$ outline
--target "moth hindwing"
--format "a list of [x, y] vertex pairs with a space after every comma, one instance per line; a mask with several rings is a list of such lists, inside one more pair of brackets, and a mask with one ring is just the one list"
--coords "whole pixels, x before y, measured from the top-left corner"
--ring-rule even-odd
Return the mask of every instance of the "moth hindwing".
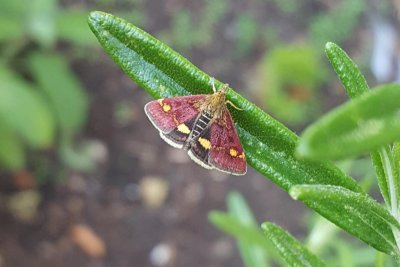
[[184, 96], [161, 99], [149, 102], [145, 106], [145, 112], [154, 126], [159, 130], [161, 138], [174, 147], [187, 150], [191, 159], [202, 166], [208, 169], [215, 169], [235, 175], [244, 175], [247, 170], [245, 155], [229, 111], [226, 106], [225, 92], [228, 85], [224, 85], [218, 92], [213, 85], [214, 93], [209, 95], [200, 95]]

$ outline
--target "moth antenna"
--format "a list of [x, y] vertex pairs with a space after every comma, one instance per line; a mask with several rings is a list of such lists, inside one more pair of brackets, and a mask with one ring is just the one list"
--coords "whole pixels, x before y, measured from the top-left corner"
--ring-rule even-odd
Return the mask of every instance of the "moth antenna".
[[233, 104], [230, 100], [228, 100], [224, 103], [229, 104], [234, 108], [240, 111], [243, 111], [245, 109], [242, 109]]
[[[215, 92], [216, 94], [217, 90], [215, 86], [215, 78], [213, 77], [212, 76], [211, 81], [214, 94]], [[222, 88], [219, 90], [225, 92], [226, 90], [229, 86], [229, 84], [224, 84]]]
[[217, 91], [215, 87], [215, 80], [213, 76], [211, 79], [211, 80], [213, 92], [216, 93]]

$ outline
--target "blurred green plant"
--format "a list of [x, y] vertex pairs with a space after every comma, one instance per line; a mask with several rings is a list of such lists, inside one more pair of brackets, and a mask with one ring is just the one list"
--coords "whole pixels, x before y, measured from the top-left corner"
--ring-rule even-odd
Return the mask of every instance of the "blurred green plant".
[[337, 2], [332, 2], [332, 5], [327, 5], [328, 10], [324, 13], [312, 18], [309, 26], [310, 36], [311, 40], [316, 48], [322, 47], [326, 43], [330, 41], [341, 44], [345, 40], [351, 35], [360, 21], [360, 17], [368, 6], [363, 0], [354, 0], [350, 1], [342, 0]]
[[[296, 199], [303, 202], [309, 207], [350, 234], [377, 250], [389, 255], [398, 262], [400, 258], [400, 224], [398, 214], [399, 196], [398, 183], [400, 152], [399, 145], [392, 146], [385, 143], [389, 139], [379, 138], [382, 148], [372, 154], [380, 188], [387, 205], [386, 209], [368, 195], [354, 180], [328, 161], [312, 161], [296, 157], [295, 153], [308, 157], [306, 151], [313, 151], [314, 147], [308, 147], [304, 150], [301, 140], [291, 131], [235, 92], [229, 89], [226, 98], [244, 111], [230, 110], [247, 156], [248, 163], [256, 170], [270, 179]], [[113, 60], [137, 83], [154, 98], [159, 98], [211, 92], [210, 77], [166, 45], [135, 26], [110, 14], [96, 11], [90, 14], [88, 21], [90, 27], [100, 43]], [[251, 247], [260, 247], [269, 252], [274, 250], [280, 255], [278, 259], [289, 265], [298, 266], [320, 266], [325, 264], [318, 257], [292, 236], [279, 227], [268, 223], [263, 225], [265, 239], [260, 233], [260, 229], [255, 224], [250, 212], [245, 213], [245, 205], [236, 204], [230, 207], [230, 215], [215, 213], [209, 218], [220, 227], [222, 223], [228, 228], [227, 232], [237, 234], [246, 263], [257, 260], [262, 266], [266, 266], [265, 254]], [[364, 78], [355, 65], [342, 50], [330, 42], [326, 47], [327, 54], [341, 81], [351, 96], [366, 94], [365, 99], [378, 95], [369, 92]], [[386, 120], [385, 113], [378, 112], [374, 117], [379, 124]], [[347, 150], [347, 142], [335, 144]], [[325, 126], [330, 124], [315, 124], [324, 132]], [[354, 100], [355, 105], [364, 105], [365, 102]], [[295, 151], [300, 141], [301, 152]], [[358, 155], [359, 150], [352, 150], [353, 155]], [[267, 242], [275, 247], [271, 251]], [[385, 135], [384, 129], [380, 129], [380, 134]], [[322, 136], [315, 129], [316, 137]], [[355, 119], [363, 119], [364, 113]], [[344, 131], [354, 127], [343, 127]], [[219, 87], [222, 82], [215, 81]], [[378, 103], [384, 107], [386, 102]], [[400, 89], [399, 85], [386, 87], [395, 87]], [[328, 143], [326, 150], [331, 149]], [[308, 138], [313, 142], [311, 134]], [[378, 257], [381, 264], [382, 256]], [[399, 120], [398, 116], [393, 119]]]
[[[274, 266], [274, 262], [281, 266], [346, 266], [351, 267], [374, 266], [394, 266], [394, 262], [384, 254], [377, 251], [356, 240], [351, 240], [347, 237], [340, 234], [340, 229], [325, 219], [313, 213], [310, 218], [310, 229], [307, 235], [303, 239], [303, 243], [297, 240], [281, 228], [273, 223], [268, 222], [262, 223], [262, 229], [260, 230], [252, 212], [242, 195], [236, 192], [228, 193], [227, 200], [228, 212], [213, 211], [209, 213], [209, 220], [216, 227], [227, 234], [231, 235], [236, 239], [239, 252], [246, 267], [253, 267]], [[388, 265], [378, 265], [379, 261], [384, 261]], [[325, 261], [324, 263], [317, 257], [323, 257]]]
[[271, 251], [274, 247], [263, 237], [262, 233], [254, 216], [244, 199], [238, 192], [232, 192], [228, 195], [227, 200], [228, 212], [226, 213], [215, 211], [209, 212], [209, 220], [217, 227], [223, 230], [227, 233], [237, 237], [237, 245], [242, 258], [247, 267], [265, 267], [270, 266], [269, 262], [271, 256], [279, 261], [280, 258], [275, 254], [268, 255], [267, 251]]
[[301, 1], [291, 0], [273, 0], [274, 4], [275, 3], [282, 13], [289, 15], [290, 15], [296, 12], [300, 7], [302, 3]]
[[216, 1], [210, 0], [203, 0], [203, 8], [201, 12], [201, 16], [197, 13], [185, 8], [182, 8], [174, 11], [171, 17], [172, 24], [169, 30], [159, 33], [158, 37], [166, 42], [174, 44], [179, 50], [186, 50], [195, 47], [203, 47], [209, 45], [213, 40], [215, 33], [216, 33], [215, 28], [218, 22], [223, 19], [227, 12], [227, 1], [225, 0]]
[[249, 14], [241, 13], [235, 21], [235, 28], [236, 46], [234, 55], [239, 58], [244, 56], [248, 54], [252, 49], [257, 38], [257, 22], [253, 16]]
[[311, 46], [304, 44], [295, 44], [291, 45], [284, 45], [278, 46], [266, 54], [257, 67], [255, 74], [251, 82], [255, 91], [260, 94], [266, 108], [270, 112], [277, 118], [291, 125], [297, 125], [311, 119], [317, 115], [319, 110], [318, 95], [318, 91], [326, 75], [325, 71], [318, 59], [318, 55], [314, 51]]
[[86, 157], [82, 157], [78, 164], [74, 164], [69, 155], [73, 148], [74, 138], [85, 122], [87, 110], [87, 101], [84, 90], [73, 72], [69, 68], [67, 60], [56, 50], [56, 41], [63, 40], [75, 45], [93, 45], [95, 40], [89, 33], [88, 29], [80, 26], [85, 22], [88, 13], [83, 10], [65, 10], [58, 6], [58, 0], [40, 0], [36, 1], [2, 1], [0, 12], [0, 148], [0, 165], [5, 168], [13, 170], [24, 169], [26, 162], [26, 149], [47, 149], [55, 146], [63, 162], [75, 168], [88, 169], [92, 167], [92, 162]]
[[231, 192], [227, 198], [228, 213], [223, 212], [213, 211], [209, 213], [209, 219], [212, 224], [223, 231], [233, 236], [237, 239], [237, 244], [244, 264], [248, 267], [253, 267], [274, 266], [270, 263], [273, 261], [281, 265], [300, 266], [323, 266], [322, 262], [298, 241], [278, 226], [268, 222], [264, 223], [260, 230], [253, 214], [242, 195], [236, 192]]

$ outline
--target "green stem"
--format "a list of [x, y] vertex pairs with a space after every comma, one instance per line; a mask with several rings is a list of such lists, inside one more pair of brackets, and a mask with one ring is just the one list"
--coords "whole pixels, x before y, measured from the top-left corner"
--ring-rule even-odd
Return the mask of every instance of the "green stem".
[[[385, 172], [389, 189], [390, 201], [390, 205], [391, 213], [396, 220], [400, 221], [398, 204], [396, 188], [394, 178], [394, 173], [392, 163], [391, 156], [385, 148], [381, 148], [380, 151], [381, 158], [383, 163], [383, 167]], [[400, 248], [400, 232], [397, 228], [393, 227], [392, 228], [393, 234], [396, 241], [397, 247]]]
[[392, 166], [391, 162], [390, 157], [385, 148], [381, 148], [380, 151], [384, 169], [386, 174], [388, 187], [389, 187], [390, 200], [390, 204], [391, 212], [394, 217], [399, 220], [397, 204], [397, 199], [396, 188], [394, 183], [394, 179]]

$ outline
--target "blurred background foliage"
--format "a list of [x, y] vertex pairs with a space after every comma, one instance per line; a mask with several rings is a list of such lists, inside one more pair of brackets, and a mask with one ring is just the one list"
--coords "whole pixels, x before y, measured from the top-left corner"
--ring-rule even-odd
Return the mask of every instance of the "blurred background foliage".
[[[18, 0], [0, 2], [0, 181], [12, 180], [13, 190], [2, 187], [1, 194], [7, 194], [7, 208], [32, 218], [36, 216], [31, 204], [46, 200], [46, 194], [40, 191], [42, 187], [54, 183], [62, 188], [71, 178], [71, 173], [81, 175], [85, 178], [103, 175], [106, 179], [129, 186], [122, 189], [126, 194], [144, 194], [130, 199], [148, 199], [142, 195], [166, 195], [167, 185], [152, 181], [151, 188], [162, 188], [148, 193], [138, 185], [143, 174], [148, 170], [145, 163], [138, 163], [150, 157], [152, 147], [131, 153], [121, 149], [131, 147], [129, 136], [117, 140], [101, 139], [108, 134], [97, 133], [94, 125], [121, 131], [148, 127], [140, 111], [146, 97], [135, 99], [125, 93], [111, 99], [111, 106], [96, 103], [101, 85], [96, 80], [109, 81], [108, 87], [114, 86], [122, 76], [108, 70], [117, 68], [104, 59], [104, 54], [85, 22], [90, 10], [103, 10], [124, 18], [155, 36], [179, 52], [205, 71], [226, 82], [290, 128], [299, 131], [325, 111], [347, 99], [322, 53], [325, 42], [332, 41], [345, 48], [367, 76], [371, 84], [399, 81], [398, 0], [371, 1], [269, 0], [236, 1], [220, 0], [183, 1], [179, 0], [156, 1], [134, 0]], [[321, 251], [322, 255], [340, 255], [334, 259], [355, 263], [341, 266], [363, 266], [376, 260], [370, 249], [357, 242], [352, 244], [336, 236]], [[367, 159], [339, 163], [345, 170], [354, 174], [372, 192], [376, 189], [375, 180], [365, 170], [372, 169]], [[25, 203], [20, 197], [8, 199], [10, 192], [21, 191], [29, 189]], [[99, 175], [98, 168], [107, 160], [106, 153], [114, 154]], [[319, 219], [313, 218], [309, 238], [313, 236]], [[124, 170], [133, 185], [117, 177]], [[111, 110], [111, 119], [103, 116], [104, 112], [95, 113], [97, 109]], [[113, 66], [104, 71], [99, 67], [100, 63]], [[186, 162], [188, 169], [194, 166], [178, 157], [175, 162]], [[0, 266], [2, 266], [2, 247], [0, 243]], [[114, 95], [119, 89], [113, 88]]]

